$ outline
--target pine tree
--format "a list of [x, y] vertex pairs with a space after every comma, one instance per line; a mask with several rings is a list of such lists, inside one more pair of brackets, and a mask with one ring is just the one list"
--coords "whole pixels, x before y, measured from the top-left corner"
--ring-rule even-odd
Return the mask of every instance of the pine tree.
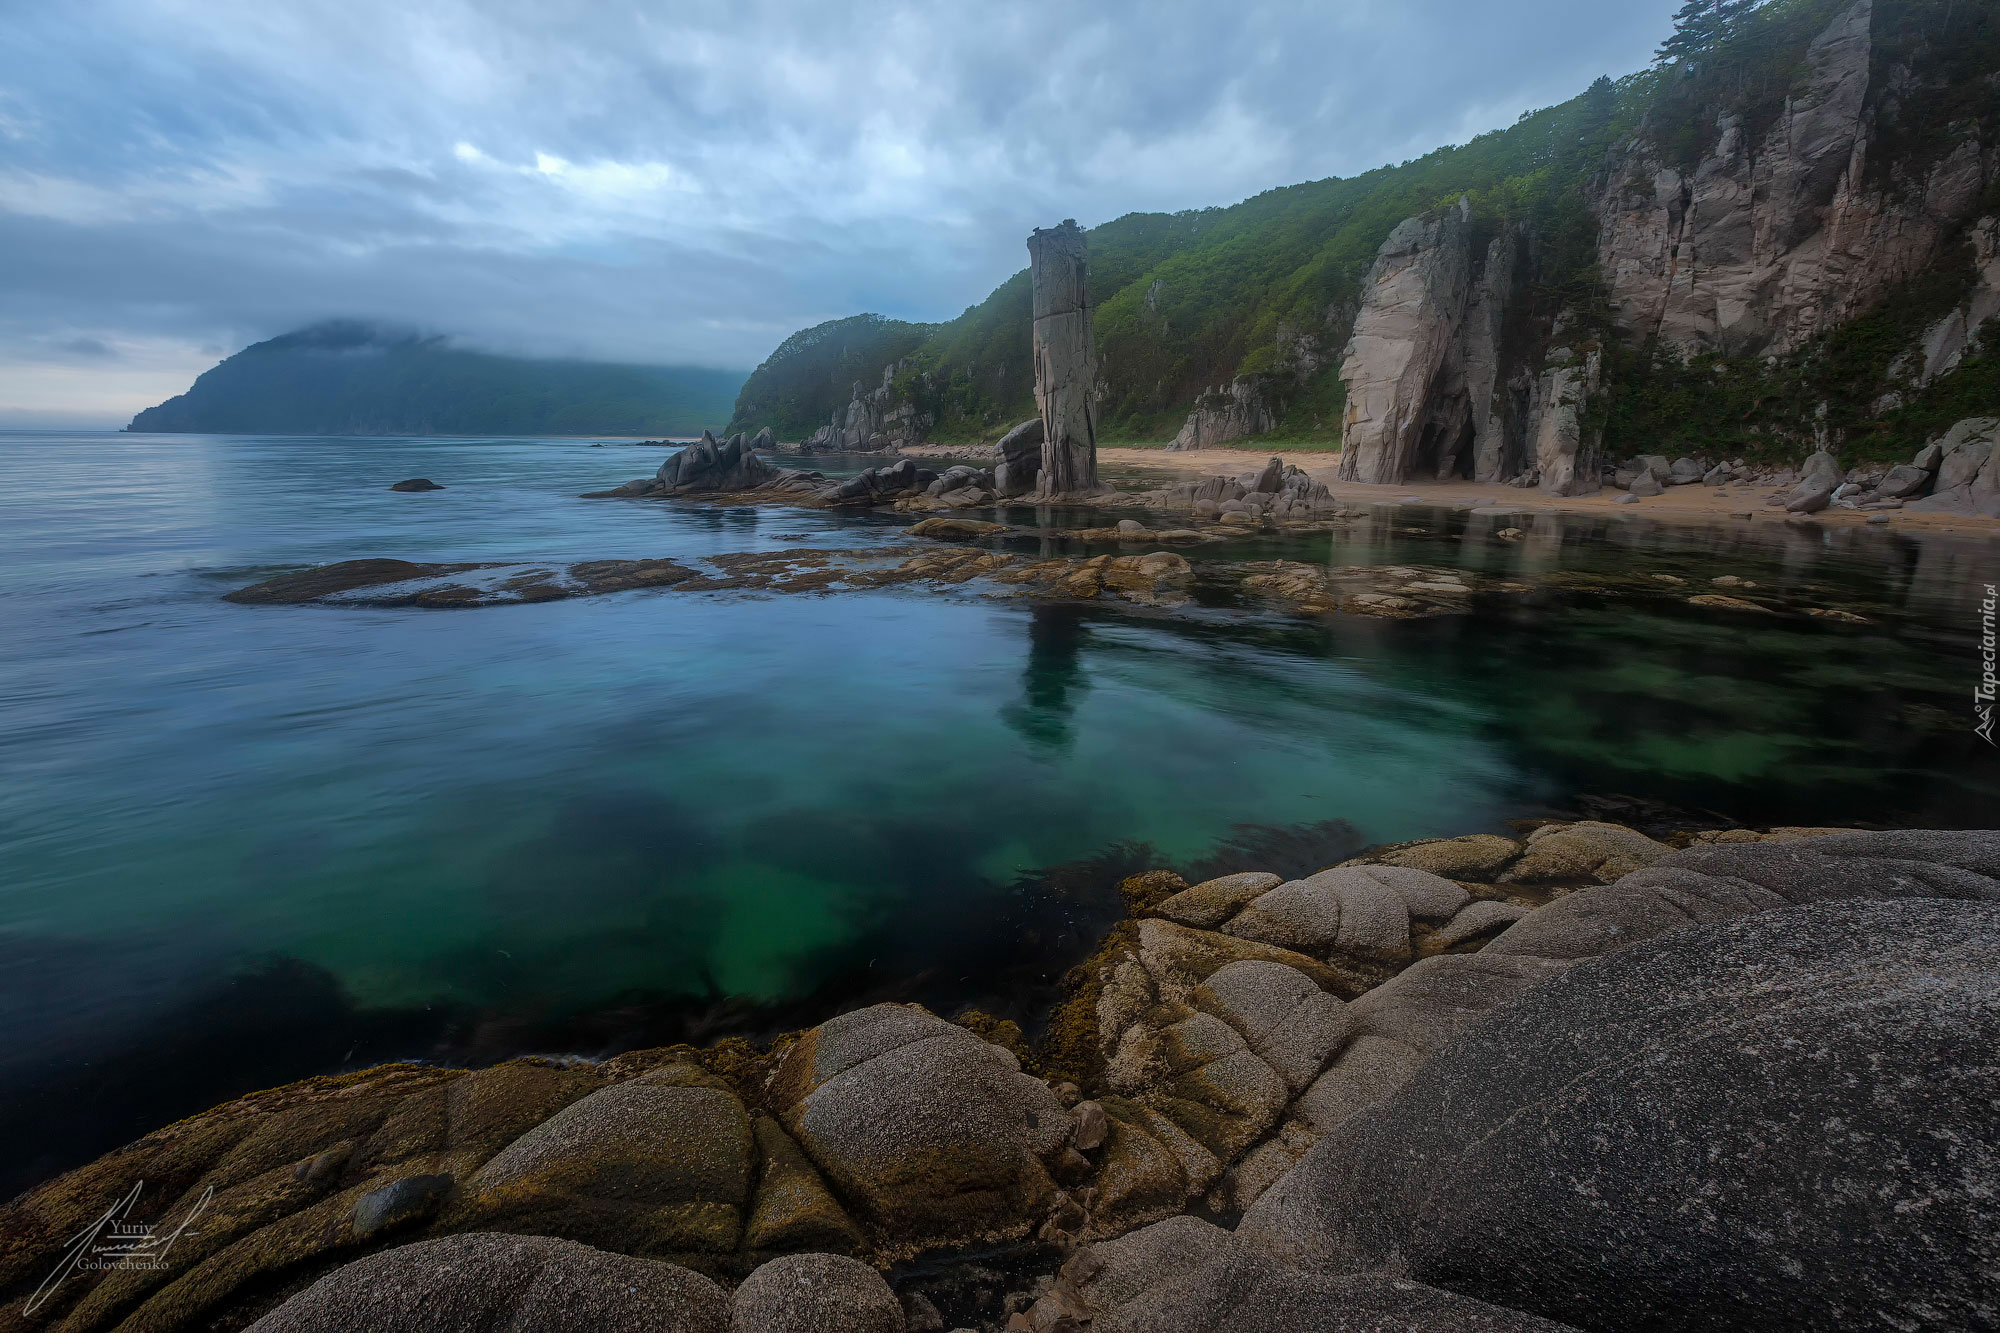
[[1662, 64], [1696, 60], [1713, 52], [1735, 33], [1741, 19], [1760, 4], [1762, 0], [1687, 0], [1674, 17], [1675, 30], [1656, 52], [1656, 62]]

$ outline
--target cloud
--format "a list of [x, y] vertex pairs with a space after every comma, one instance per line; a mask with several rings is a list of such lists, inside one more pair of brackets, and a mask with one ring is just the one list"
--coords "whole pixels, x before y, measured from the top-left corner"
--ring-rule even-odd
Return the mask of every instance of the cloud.
[[[0, 408], [64, 397], [70, 411], [131, 400], [130, 367], [80, 349], [90, 339], [109, 347], [236, 347], [318, 318], [355, 315], [441, 329], [499, 349], [747, 368], [796, 327], [866, 309], [919, 320], [950, 317], [1021, 266], [1028, 229], [1070, 215], [1091, 225], [1131, 211], [1223, 205], [1268, 188], [1408, 159], [1578, 92], [1593, 76], [1639, 68], [1666, 29], [1675, 0], [1358, 0], [966, 5], [937, 0], [832, 5], [785, 0], [645, 6], [479, 0], [75, 0], [0, 13]], [[68, 345], [74, 375], [51, 378], [51, 350]]]

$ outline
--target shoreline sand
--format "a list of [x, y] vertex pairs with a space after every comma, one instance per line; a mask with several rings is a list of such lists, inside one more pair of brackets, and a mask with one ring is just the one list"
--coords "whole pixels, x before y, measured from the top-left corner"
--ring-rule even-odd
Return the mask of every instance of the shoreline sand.
[[[1763, 485], [1715, 487], [1700, 485], [1676, 486], [1634, 505], [1616, 503], [1622, 492], [1608, 488], [1594, 497], [1554, 497], [1497, 483], [1416, 481], [1390, 486], [1337, 481], [1340, 454], [1328, 451], [1266, 451], [1229, 448], [1174, 452], [1162, 449], [1107, 446], [1098, 450], [1100, 466], [1158, 472], [1164, 480], [1191, 476], [1234, 475], [1253, 469], [1272, 456], [1300, 468], [1343, 500], [1393, 504], [1410, 495], [1430, 504], [1464, 507], [1483, 503], [1524, 512], [1557, 512], [1646, 518], [1677, 522], [1766, 522], [1790, 519], [1859, 527], [1876, 514], [1830, 508], [1811, 515], [1790, 515], [1764, 504], [1768, 497], [1784, 489]], [[2000, 520], [1967, 515], [1916, 513], [1896, 510], [1875, 512], [1888, 515], [1889, 523], [1874, 525], [1892, 531], [1983, 537], [2000, 536]]]

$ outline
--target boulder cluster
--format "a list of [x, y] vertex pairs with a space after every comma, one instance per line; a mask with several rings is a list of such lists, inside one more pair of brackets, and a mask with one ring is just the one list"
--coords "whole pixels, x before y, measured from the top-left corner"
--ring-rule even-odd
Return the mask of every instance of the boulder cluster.
[[[739, 1043], [635, 1053], [599, 1065], [519, 1061], [472, 1073], [404, 1065], [262, 1093], [168, 1128], [26, 1195], [0, 1214], [0, 1328], [319, 1330], [1104, 1330], [1109, 1331], [1972, 1327], [1990, 1325], [2000, 1231], [2000, 1148], [1990, 1130], [2000, 1079], [1989, 1041], [2000, 999], [2000, 833], [1874, 833], [1813, 829], [1702, 834], [1678, 848], [1616, 824], [1585, 822], [1387, 847], [1301, 879], [1248, 871], [1195, 884], [1155, 871], [1122, 886], [1136, 914], [1078, 969], [1040, 1047], [895, 1003], [860, 1008], [763, 1050]], [[140, 1186], [147, 1223], [202, 1215], [157, 1267], [80, 1271], [45, 1287], [71, 1238]]]
[[820, 473], [780, 469], [763, 457], [777, 448], [773, 433], [767, 426], [754, 437], [738, 432], [719, 442], [710, 431], [704, 431], [700, 439], [669, 455], [652, 478], [639, 478], [607, 491], [589, 493], [585, 498], [625, 498], [754, 492], [780, 496], [805, 496], [825, 488], [827, 481]]
[[1872, 512], [1899, 510], [2000, 517], [2000, 465], [1993, 461], [2000, 435], [2000, 417], [1963, 420], [1900, 466], [1867, 464], [1843, 470], [1831, 452], [1817, 449], [1796, 469], [1756, 469], [1739, 460], [1712, 461], [1702, 457], [1637, 456], [1619, 465], [1608, 480], [1629, 495], [1620, 500], [1651, 498], [1674, 486], [1701, 484], [1720, 487], [1736, 484], [1772, 486], [1765, 505], [1796, 514], [1813, 514], [1832, 507]]
[[2000, 517], [2000, 467], [1993, 463], [1996, 440], [2000, 440], [2000, 418], [1976, 418], [1959, 422], [1941, 438], [1926, 445], [1908, 464], [1887, 468], [1858, 468], [1844, 473], [1829, 453], [1820, 450], [1809, 458], [1796, 482], [1767, 501], [1795, 513], [1812, 513], [1831, 507], [1867, 510], [1907, 509], [1913, 512], [1950, 513]]
[[1263, 520], [1309, 519], [1343, 513], [1344, 507], [1324, 484], [1315, 480], [1299, 468], [1273, 456], [1263, 467], [1234, 477], [1216, 476], [1179, 482], [1168, 487], [1139, 494], [1138, 500], [1149, 507], [1192, 512], [1196, 517], [1255, 526]]

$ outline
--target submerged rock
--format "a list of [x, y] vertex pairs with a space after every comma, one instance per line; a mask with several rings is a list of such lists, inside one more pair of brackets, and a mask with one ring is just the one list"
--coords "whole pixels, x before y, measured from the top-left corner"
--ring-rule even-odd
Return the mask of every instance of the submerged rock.
[[442, 486], [437, 484], [426, 478], [414, 478], [398, 482], [388, 488], [397, 492], [421, 492], [446, 489]]
[[423, 564], [391, 559], [363, 559], [342, 562], [283, 575], [223, 595], [223, 600], [244, 604], [298, 604], [360, 589], [455, 574], [488, 567], [479, 563]]

